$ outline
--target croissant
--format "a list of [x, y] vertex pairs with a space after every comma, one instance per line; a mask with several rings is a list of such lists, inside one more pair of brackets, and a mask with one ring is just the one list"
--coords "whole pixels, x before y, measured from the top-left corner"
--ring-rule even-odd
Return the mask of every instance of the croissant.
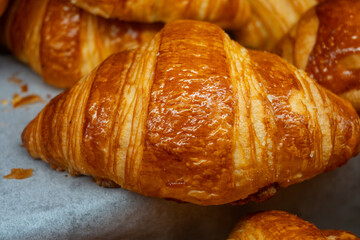
[[65, 170], [74, 175], [81, 174], [93, 176], [99, 183], [108, 184], [110, 180], [127, 189], [149, 196], [174, 199], [204, 205], [223, 204], [240, 200], [263, 200], [275, 194], [277, 187], [286, 187], [342, 165], [359, 151], [360, 132], [359, 117], [349, 103], [319, 86], [303, 72], [298, 70], [277, 56], [269, 53], [249, 51], [232, 41], [222, 29], [210, 23], [185, 20], [180, 20], [167, 24], [161, 32], [138, 49], [114, 54], [71, 88], [54, 98], [23, 131], [22, 141], [33, 158], [40, 158], [58, 169]]
[[299, 68], [303, 69], [320, 84], [335, 93], [350, 101], [358, 112], [360, 111], [360, 8], [360, 0], [330, 0], [322, 3], [310, 10], [281, 42], [274, 51], [277, 52], [290, 62]]
[[154, 35], [161, 29], [162, 24], [145, 24], [127, 23], [114, 20], [107, 20], [100, 17], [94, 16], [74, 6], [68, 0], [14, 0], [10, 6], [9, 13], [5, 21], [5, 41], [8, 47], [18, 59], [28, 64], [50, 84], [59, 87], [70, 87], [83, 76], [88, 73], [107, 57], [115, 52], [138, 47], [142, 43], [151, 40]]
[[249, 0], [251, 7], [251, 16], [248, 22], [241, 28], [235, 31], [234, 30], [235, 39], [245, 46], [257, 49], [270, 50], [286, 35], [293, 25], [295, 25], [303, 13], [322, 0], [278, 0], [274, 1], [268, 0]]
[[248, 19], [250, 15], [250, 8], [247, 0], [169, 0], [95, 0], [71, 0], [72, 3], [94, 14], [97, 14], [107, 18], [115, 18], [126, 21], [147, 22], [167, 22], [178, 19], [189, 19], [207, 21], [217, 24], [224, 28], [235, 29], [241, 27]]
[[294, 240], [356, 240], [360, 239], [350, 232], [337, 230], [320, 230], [310, 223], [292, 214], [281, 211], [266, 211], [247, 216], [240, 221], [229, 236], [228, 240], [259, 240], [263, 239], [270, 240], [285, 240], [289, 239]]
[[10, 0], [0, 0], [0, 16], [2, 16], [8, 4], [8, 1]]

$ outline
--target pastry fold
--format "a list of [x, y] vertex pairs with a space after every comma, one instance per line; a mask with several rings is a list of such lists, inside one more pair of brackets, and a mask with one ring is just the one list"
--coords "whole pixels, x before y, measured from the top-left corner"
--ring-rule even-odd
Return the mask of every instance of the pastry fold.
[[94, 14], [97, 14], [107, 18], [115, 18], [126, 21], [147, 22], [167, 22], [179, 19], [191, 19], [211, 22], [217, 24], [222, 27], [230, 29], [236, 29], [242, 26], [248, 19], [250, 15], [250, 8], [247, 0], [161, 0], [71, 0], [72, 3]]
[[255, 199], [257, 192], [260, 200], [274, 194], [276, 186], [285, 187], [310, 178], [343, 165], [359, 151], [360, 130], [359, 117], [349, 103], [319, 86], [302, 71], [297, 69], [276, 55], [267, 53], [247, 50], [236, 43], [218, 26], [204, 22], [184, 20], [169, 23], [149, 42], [137, 49], [112, 55], [70, 89], [55, 97], [26, 128], [22, 135], [23, 142], [32, 157], [42, 159], [56, 168], [66, 170], [73, 174], [91, 175], [100, 181], [110, 180], [127, 189], [149, 196], [174, 199], [204, 205], [222, 204], [248, 198]]
[[360, 1], [356, 0], [329, 0], [318, 5], [305, 14], [299, 22], [283, 40], [278, 45], [274, 51], [278, 53], [297, 67], [303, 69], [320, 84], [335, 93], [350, 101], [358, 112], [360, 111]]
[[242, 27], [235, 31], [235, 39], [243, 45], [252, 48], [266, 50], [271, 50], [288, 32], [298, 21], [305, 12], [322, 0], [252, 0], [248, 0], [251, 7], [251, 16], [247, 23]]
[[151, 40], [154, 35], [162, 28], [162, 24], [150, 24], [128, 23], [122, 22], [115, 20], [108, 20], [88, 13], [73, 5], [67, 0], [13, 0], [7, 14], [5, 21], [5, 33], [4, 35], [6, 44], [13, 53], [15, 57], [28, 64], [38, 73], [42, 76], [47, 83], [59, 87], [71, 87], [75, 82], [95, 68], [98, 64], [110, 55], [116, 52], [134, 48], [147, 41]]

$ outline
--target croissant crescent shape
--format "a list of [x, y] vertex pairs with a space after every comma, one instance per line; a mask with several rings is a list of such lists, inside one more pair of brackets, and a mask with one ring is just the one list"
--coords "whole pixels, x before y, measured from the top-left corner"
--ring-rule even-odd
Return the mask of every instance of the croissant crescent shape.
[[360, 111], [360, 12], [360, 0], [330, 0], [322, 3], [317, 6], [304, 15], [297, 25], [292, 30], [280, 43], [275, 51], [282, 55], [283, 57], [296, 66], [307, 71], [315, 80], [326, 88], [350, 101], [354, 106], [357, 111]]
[[236, 29], [242, 26], [248, 19], [250, 15], [250, 8], [247, 0], [161, 0], [71, 0], [71, 2], [78, 6], [83, 8], [91, 13], [100, 15], [107, 18], [115, 18], [126, 21], [147, 22], [167, 22], [179, 19], [189, 19], [207, 21], [217, 24], [222, 27], [232, 29]]
[[268, 0], [249, 0], [251, 7], [251, 16], [248, 22], [241, 28], [235, 31], [235, 39], [245, 46], [257, 49], [270, 50], [281, 40], [283, 36], [287, 34], [291, 27], [297, 23], [302, 14], [322, 0], [278, 0], [274, 1]]
[[247, 216], [239, 222], [227, 240], [260, 240], [264, 239], [269, 240], [285, 240], [289, 239], [294, 240], [356, 240], [360, 239], [350, 232], [338, 230], [320, 230], [310, 223], [292, 214], [281, 211], [266, 211]]
[[171, 198], [203, 205], [222, 204], [246, 198], [260, 191], [260, 198], [274, 193], [273, 188], [266, 192], [266, 187], [275, 186], [285, 187], [345, 164], [348, 159], [358, 153], [360, 131], [359, 118], [350, 104], [319, 86], [303, 72], [298, 70], [277, 56], [272, 54], [247, 50], [230, 39], [221, 28], [209, 23], [183, 20], [169, 23], [152, 41], [135, 50], [114, 54], [70, 89], [55, 97], [26, 128], [22, 135], [22, 140], [32, 157], [42, 159], [57, 168], [66, 170], [74, 174], [92, 175], [99, 180], [108, 179], [127, 189], [149, 196]]
[[138, 47], [143, 42], [150, 41], [155, 34], [162, 28], [162, 24], [147, 24], [127, 23], [114, 20], [108, 20], [90, 14], [73, 5], [67, 0], [13, 0], [5, 21], [5, 40], [8, 47], [18, 59], [28, 64], [50, 84], [59, 87], [70, 87], [78, 80], [92, 70], [103, 60], [113, 53], [124, 50]]

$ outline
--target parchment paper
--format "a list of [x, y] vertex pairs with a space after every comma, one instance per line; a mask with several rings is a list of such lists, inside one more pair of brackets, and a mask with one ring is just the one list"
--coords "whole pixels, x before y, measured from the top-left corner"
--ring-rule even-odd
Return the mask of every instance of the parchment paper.
[[[233, 206], [229, 205], [208, 207], [203, 207], [190, 204], [182, 204], [165, 200], [145, 197], [123, 189], [104, 189], [92, 182], [90, 177], [65, 177], [66, 173], [53, 171], [45, 162], [32, 159], [21, 145], [20, 135], [23, 129], [37, 114], [46, 103], [39, 103], [13, 109], [10, 103], [14, 93], [20, 93], [19, 86], [7, 81], [14, 73], [29, 86], [29, 94], [38, 94], [48, 100], [47, 93], [53, 97], [62, 91], [45, 84], [37, 74], [8, 55], [2, 54], [0, 58], [0, 101], [8, 98], [9, 104], [0, 104], [0, 239], [157, 239], [207, 239], [225, 239], [237, 221], [247, 212], [268, 209], [280, 209], [294, 213], [324, 229], [339, 229], [348, 230], [360, 235], [360, 158], [353, 159], [345, 166], [335, 171], [321, 175], [311, 180], [280, 190], [278, 194], [267, 203], [252, 203], [242, 206]], [[33, 177], [23, 180], [12, 180], [3, 178], [13, 168], [34, 168]]]

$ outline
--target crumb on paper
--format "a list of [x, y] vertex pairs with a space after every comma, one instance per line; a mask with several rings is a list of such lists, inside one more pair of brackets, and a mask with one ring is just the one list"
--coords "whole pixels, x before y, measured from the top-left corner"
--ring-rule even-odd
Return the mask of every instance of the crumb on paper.
[[7, 99], [3, 99], [2, 101], [1, 99], [1, 104], [4, 105], [5, 105], [9, 102], [8, 101]]
[[48, 94], [45, 96], [49, 99], [52, 97], [50, 96], [52, 95]]
[[13, 168], [11, 169], [11, 173], [5, 176], [4, 177], [4, 178], [11, 179], [16, 179], [20, 180], [21, 179], [25, 179], [31, 177], [33, 174], [33, 169], [14, 168]]
[[14, 73], [8, 80], [10, 82], [20, 85], [22, 84], [22, 80], [21, 79], [17, 77], [18, 73]]
[[26, 84], [24, 84], [20, 86], [21, 90], [21, 92], [26, 93], [28, 90], [28, 85]]
[[40, 102], [45, 102], [45, 100], [38, 95], [34, 94], [29, 95], [27, 96], [21, 97], [19, 94], [15, 93], [12, 100], [12, 104], [14, 108], [16, 108], [25, 105]]
[[28, 84], [23, 84], [23, 80], [17, 77], [18, 73], [14, 73], [8, 80], [9, 82], [19, 85], [22, 93], [24, 93], [28, 92]]

